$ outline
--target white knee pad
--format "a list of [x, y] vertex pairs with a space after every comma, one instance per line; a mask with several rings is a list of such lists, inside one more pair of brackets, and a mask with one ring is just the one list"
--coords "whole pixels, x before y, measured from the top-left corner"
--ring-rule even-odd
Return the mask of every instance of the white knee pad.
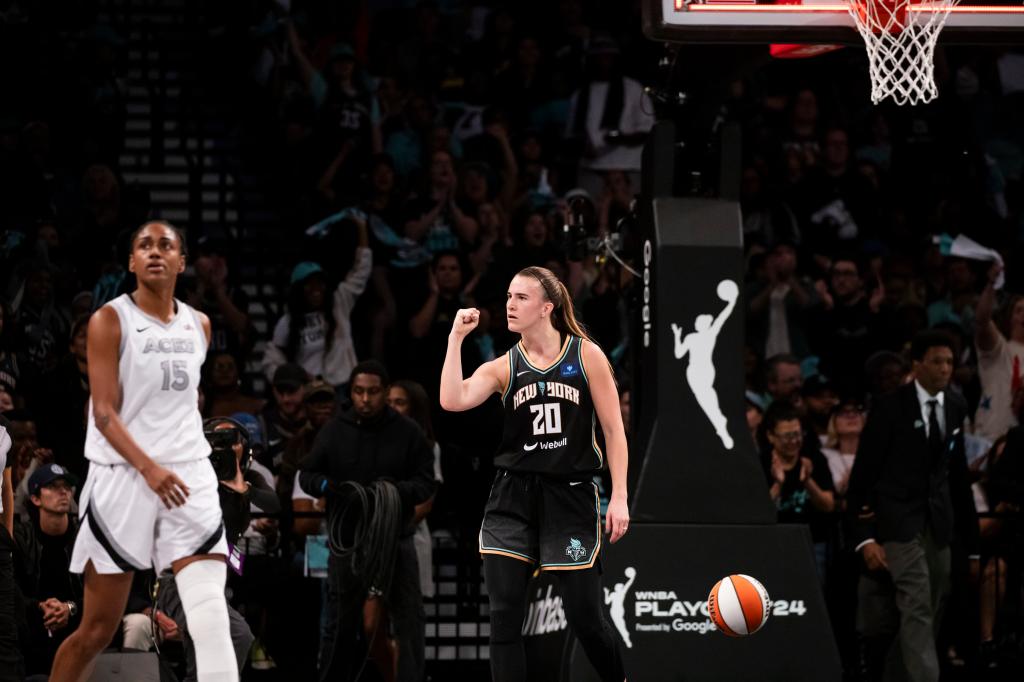
[[175, 578], [196, 656], [196, 669], [199, 682], [238, 682], [238, 667], [230, 635], [229, 622], [225, 595], [226, 567], [224, 562], [216, 560], [200, 560], [189, 564], [177, 573]]

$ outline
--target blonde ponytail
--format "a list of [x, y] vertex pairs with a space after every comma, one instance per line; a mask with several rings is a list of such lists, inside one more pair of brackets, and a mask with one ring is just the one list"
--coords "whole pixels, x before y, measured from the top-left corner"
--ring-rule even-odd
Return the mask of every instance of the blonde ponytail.
[[544, 293], [545, 299], [555, 305], [552, 314], [552, 324], [555, 329], [564, 334], [574, 335], [596, 344], [587, 332], [585, 328], [576, 318], [572, 298], [566, 286], [549, 269], [537, 266], [531, 266], [519, 271], [518, 276], [532, 277], [538, 280]]

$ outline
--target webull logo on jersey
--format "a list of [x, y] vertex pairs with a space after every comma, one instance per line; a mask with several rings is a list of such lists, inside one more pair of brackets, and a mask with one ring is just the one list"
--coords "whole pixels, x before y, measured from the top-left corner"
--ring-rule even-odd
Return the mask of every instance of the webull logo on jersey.
[[[680, 598], [674, 589], [631, 589], [637, 578], [637, 569], [630, 565], [624, 571], [625, 579], [615, 583], [613, 588], [605, 587], [605, 603], [609, 605], [609, 614], [612, 622], [628, 649], [633, 647], [631, 638], [635, 633], [654, 634], [688, 633], [702, 635], [718, 630], [710, 619], [706, 597], [688, 600]], [[772, 602], [771, 616], [776, 617], [805, 615], [807, 611], [803, 600], [776, 600]], [[626, 604], [632, 594], [632, 604]]]
[[176, 338], [170, 339], [165, 338], [161, 339], [151, 337], [146, 339], [143, 351], [144, 354], [149, 353], [184, 353], [191, 354], [195, 352], [195, 341], [191, 339]]
[[517, 409], [523, 404], [535, 398], [539, 395], [547, 399], [557, 398], [569, 401], [577, 405], [580, 403], [580, 392], [577, 388], [558, 382], [537, 382], [524, 386], [515, 392], [513, 399], [513, 408]]

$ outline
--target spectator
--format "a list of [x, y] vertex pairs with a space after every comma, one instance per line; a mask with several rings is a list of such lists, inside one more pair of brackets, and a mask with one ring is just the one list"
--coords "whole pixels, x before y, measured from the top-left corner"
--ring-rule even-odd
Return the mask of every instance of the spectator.
[[[437, 255], [428, 277], [429, 295], [421, 308], [409, 321], [410, 336], [415, 340], [417, 377], [431, 395], [435, 394], [448, 345], [447, 339], [455, 313], [461, 308], [472, 306], [471, 296], [477, 282], [476, 278], [467, 282], [463, 276], [462, 260], [457, 252], [442, 252]], [[484, 361], [479, 347], [475, 344], [464, 344], [463, 361], [471, 372]]]
[[[328, 519], [338, 519], [344, 508], [341, 481], [353, 481], [365, 486], [383, 476], [394, 480], [402, 501], [403, 530], [395, 563], [392, 584], [384, 587], [395, 639], [401, 642], [396, 663], [378, 663], [387, 667], [397, 664], [397, 680], [413, 680], [422, 677], [424, 632], [415, 630], [423, 619], [417, 615], [422, 606], [412, 534], [415, 506], [427, 500], [434, 492], [432, 454], [425, 436], [413, 422], [400, 416], [386, 404], [389, 381], [386, 368], [371, 360], [353, 369], [351, 392], [353, 406], [326, 424], [314, 442], [313, 449], [302, 462], [299, 479], [302, 489], [309, 495], [327, 495]], [[320, 679], [350, 679], [358, 663], [354, 648], [360, 635], [370, 636], [377, 628], [373, 619], [363, 627], [363, 608], [367, 599], [374, 599], [353, 575], [352, 563], [332, 554], [328, 563], [328, 623], [324, 631], [320, 663]]]
[[77, 480], [69, 471], [57, 464], [48, 464], [37, 469], [28, 480], [30, 505], [27, 517], [19, 521], [16, 531], [16, 552], [18, 583], [24, 598], [28, 640], [22, 644], [27, 675], [48, 675], [57, 649], [64, 640], [79, 625], [83, 591], [82, 576], [69, 572], [70, 560], [78, 525], [71, 511], [73, 493]]
[[70, 353], [62, 358], [55, 369], [43, 376], [39, 394], [32, 400], [39, 417], [39, 429], [43, 443], [55, 452], [55, 461], [74, 473], [79, 480], [84, 480], [87, 464], [83, 455], [86, 435], [86, 410], [89, 400], [89, 381], [87, 367], [86, 343], [88, 316], [77, 318], [72, 324], [69, 345]]
[[821, 451], [827, 460], [834, 486], [837, 511], [842, 512], [846, 510], [845, 497], [865, 420], [864, 408], [855, 400], [848, 398], [837, 402], [831, 412], [826, 437]]
[[[857, 601], [857, 588], [860, 571], [860, 559], [847, 541], [842, 523], [834, 522], [832, 528], [833, 532], [830, 543], [829, 580], [826, 586], [826, 599], [844, 670], [853, 670], [859, 664], [859, 652], [856, 625]], [[836, 517], [846, 512], [846, 494], [853, 465], [865, 419], [863, 408], [854, 400], [847, 398], [836, 405], [829, 423], [827, 439], [821, 451], [827, 461], [834, 485], [835, 507]]]
[[802, 454], [803, 432], [799, 412], [791, 405], [781, 401], [772, 404], [766, 412], [762, 426], [767, 436], [771, 449], [763, 453], [762, 460], [771, 498], [777, 507], [779, 522], [808, 524], [810, 528], [819, 578], [824, 583], [826, 578], [827, 544], [829, 533], [828, 515], [835, 510], [834, 487], [827, 461], [818, 453], [809, 457]]
[[803, 384], [801, 390], [802, 403], [806, 409], [805, 422], [810, 428], [814, 436], [824, 445], [829, 432], [829, 427], [834, 408], [839, 404], [839, 398], [835, 388], [831, 382], [819, 373], [808, 378]]
[[381, 117], [380, 108], [376, 96], [369, 91], [366, 77], [360, 70], [353, 47], [345, 43], [337, 43], [331, 48], [327, 64], [323, 71], [318, 71], [307, 57], [293, 24], [289, 23], [287, 29], [288, 45], [299, 69], [302, 80], [320, 116], [325, 133], [324, 139], [333, 147], [339, 142], [348, 142], [348, 167], [356, 170], [365, 166], [370, 154], [380, 152], [382, 145], [379, 126]]
[[0, 415], [0, 679], [4, 682], [22, 682], [25, 676], [23, 655], [18, 639], [18, 627], [16, 617], [16, 602], [17, 590], [14, 573], [13, 553], [15, 546], [13, 527], [14, 506], [11, 470], [12, 466], [12, 438], [10, 434], [10, 424], [4, 416]]
[[272, 379], [277, 368], [289, 361], [302, 366], [311, 376], [322, 376], [328, 383], [341, 388], [348, 382], [350, 373], [357, 361], [352, 337], [350, 317], [357, 299], [364, 291], [372, 269], [372, 257], [368, 241], [367, 226], [365, 220], [356, 220], [358, 243], [352, 268], [335, 289], [332, 296], [327, 296], [326, 277], [322, 267], [316, 262], [300, 262], [292, 271], [287, 312], [278, 321], [274, 328], [272, 339], [266, 346], [262, 367], [267, 377]]
[[811, 288], [797, 276], [797, 252], [791, 244], [779, 243], [772, 248], [765, 262], [764, 279], [748, 286], [748, 321], [752, 344], [767, 357], [783, 353], [804, 357], [809, 352], [805, 329], [806, 313], [813, 302]]
[[428, 158], [425, 152], [438, 116], [436, 103], [426, 94], [415, 94], [406, 101], [401, 120], [402, 126], [388, 134], [384, 152], [393, 160], [397, 174], [403, 178], [409, 178], [422, 168], [424, 159]]
[[245, 358], [252, 346], [254, 332], [248, 314], [249, 298], [242, 288], [232, 281], [232, 272], [229, 268], [228, 258], [233, 251], [226, 239], [214, 237], [200, 238], [197, 257], [193, 264], [195, 272], [194, 288], [189, 289], [187, 301], [196, 309], [207, 314], [211, 323], [211, 337], [208, 354], [224, 352], [232, 354], [240, 365], [244, 364]]
[[[443, 482], [440, 445], [436, 442], [430, 417], [431, 403], [424, 388], [414, 381], [401, 380], [393, 383], [389, 388], [387, 402], [389, 407], [402, 416], [408, 417], [418, 424], [423, 431], [433, 452], [433, 475], [435, 483], [440, 487]], [[429, 528], [426, 518], [433, 508], [434, 496], [417, 506], [415, 515], [418, 520], [414, 540], [418, 561], [421, 592], [424, 597], [433, 597], [435, 592], [433, 575], [432, 542]]]
[[944, 323], [951, 323], [957, 325], [962, 333], [974, 329], [974, 306], [977, 298], [976, 289], [976, 276], [969, 260], [961, 258], [947, 258], [945, 265], [945, 295], [940, 299], [934, 301], [927, 307], [929, 327], [934, 327]]
[[587, 78], [571, 100], [566, 136], [580, 141], [582, 152], [578, 184], [595, 196], [600, 191], [602, 184], [600, 173], [610, 170], [620, 170], [630, 174], [632, 186], [639, 186], [640, 155], [643, 142], [654, 123], [652, 104], [638, 82], [622, 75], [619, 64], [620, 50], [614, 40], [604, 34], [592, 37], [587, 49]]
[[[950, 587], [951, 545], [955, 535], [968, 554], [975, 554], [978, 542], [978, 525], [967, 472], [962, 424], [966, 416], [966, 406], [958, 396], [945, 390], [954, 369], [953, 343], [940, 332], [925, 332], [915, 337], [912, 349], [914, 381], [876, 401], [862, 433], [847, 492], [847, 507], [853, 526], [851, 542], [864, 559], [865, 572], [860, 577], [858, 622], [868, 642], [868, 664], [876, 673], [884, 668], [887, 679], [939, 680], [939, 663], [935, 640], [943, 604]], [[892, 618], [899, 614], [898, 628]]]
[[867, 380], [869, 395], [872, 401], [899, 388], [905, 381], [909, 372], [909, 368], [903, 357], [890, 351], [878, 351], [870, 356], [865, 363], [864, 368]]
[[880, 347], [883, 320], [880, 314], [884, 293], [882, 286], [876, 286], [869, 296], [865, 289], [862, 266], [855, 257], [839, 256], [831, 263], [829, 287], [819, 289], [820, 301], [809, 313], [809, 333], [812, 349], [820, 358], [820, 370], [832, 379], [841, 394], [859, 395], [865, 391], [862, 368], [872, 350]]
[[227, 416], [236, 412], [247, 412], [251, 414], [258, 414], [264, 406], [264, 401], [253, 396], [243, 390], [242, 381], [235, 356], [226, 351], [209, 354], [205, 365], [207, 376], [206, 410], [209, 416]]
[[978, 353], [978, 368], [981, 384], [981, 398], [974, 419], [975, 433], [993, 442], [1018, 423], [1011, 407], [1013, 395], [1024, 386], [1024, 298], [1012, 295], [1004, 304], [997, 325], [993, 317], [995, 306], [995, 282], [1000, 272], [999, 266], [993, 265], [989, 271], [988, 281], [978, 301], [975, 320], [975, 342]]
[[799, 244], [801, 240], [799, 223], [791, 207], [767, 186], [762, 171], [757, 167], [752, 165], [744, 168], [741, 183], [741, 211], [743, 218], [744, 244], [756, 244], [763, 247], [781, 242]]
[[291, 440], [308, 425], [307, 412], [304, 403], [304, 387], [309, 380], [306, 370], [293, 362], [278, 366], [272, 377], [271, 388], [273, 399], [261, 412], [262, 430], [266, 438], [265, 449], [261, 457], [261, 463], [271, 471], [275, 476], [279, 474], [286, 448]]
[[12, 482], [14, 491], [13, 514], [20, 515], [27, 513], [29, 509], [29, 498], [28, 481], [33, 472], [42, 465], [51, 463], [54, 457], [51, 449], [39, 446], [36, 420], [29, 410], [14, 410], [3, 415], [9, 420], [7, 426], [12, 444], [9, 456], [13, 461]]
[[29, 268], [20, 292], [21, 302], [16, 307], [15, 334], [16, 344], [25, 351], [26, 358], [36, 374], [55, 368], [60, 353], [59, 349], [64, 339], [68, 338], [69, 323], [64, 312], [54, 299], [53, 276], [48, 266], [38, 262]]
[[7, 303], [0, 300], [0, 388], [11, 395], [18, 390], [21, 372], [19, 358], [13, 347], [13, 336], [14, 332], [12, 324], [13, 316]]
[[799, 189], [800, 203], [804, 225], [805, 246], [817, 257], [821, 258], [850, 248], [867, 237], [872, 236], [877, 220], [877, 211], [873, 201], [872, 189], [861, 174], [851, 167], [848, 133], [842, 127], [834, 126], [825, 130], [820, 165], [809, 170]]
[[785, 402], [795, 406], [802, 406], [801, 390], [803, 383], [802, 371], [799, 359], [792, 355], [786, 354], [781, 354], [770, 357], [766, 362], [765, 375], [767, 393], [772, 402]]
[[452, 154], [445, 149], [433, 151], [425, 190], [410, 199], [404, 224], [404, 236], [416, 243], [422, 244], [430, 254], [459, 248], [460, 243], [473, 243], [476, 239], [478, 228], [475, 220], [464, 212], [455, 200], [459, 193], [459, 183]]
[[[336, 393], [330, 385], [320, 379], [315, 379], [304, 387], [303, 396], [304, 412], [307, 418], [305, 423], [289, 438], [281, 461], [277, 487], [279, 498], [283, 501], [291, 500], [295, 512], [313, 511], [318, 500], [304, 494], [296, 484], [300, 462], [311, 451], [316, 436], [325, 424], [334, 416], [337, 406]], [[313, 518], [295, 518], [295, 532], [300, 535], [317, 534], [321, 520]], [[316, 511], [323, 511], [324, 507], [322, 503]]]
[[1020, 476], [1021, 464], [1010, 461], [1022, 457], [1022, 427], [1016, 427], [994, 444], [985, 458], [977, 463], [983, 464], [980, 480], [972, 486], [976, 508], [980, 515], [994, 512], [1000, 516], [980, 518], [981, 568], [979, 579], [979, 633], [982, 664], [988, 668], [998, 667], [999, 661], [998, 641], [996, 637], [1000, 613], [1006, 613], [1008, 577], [1011, 573], [1010, 564], [1016, 553], [1015, 545], [1018, 541], [1016, 522], [1010, 515], [1020, 512], [1024, 489]]
[[746, 418], [747, 426], [753, 442], [756, 446], [759, 440], [758, 435], [760, 432], [765, 410], [762, 397], [753, 392], [748, 390], [745, 395]]
[[818, 100], [814, 90], [807, 88], [803, 88], [796, 92], [792, 102], [787, 130], [782, 141], [782, 150], [784, 154], [792, 153], [794, 157], [803, 169], [809, 169], [815, 167], [819, 164], [821, 154], [820, 133], [818, 126], [819, 113]]

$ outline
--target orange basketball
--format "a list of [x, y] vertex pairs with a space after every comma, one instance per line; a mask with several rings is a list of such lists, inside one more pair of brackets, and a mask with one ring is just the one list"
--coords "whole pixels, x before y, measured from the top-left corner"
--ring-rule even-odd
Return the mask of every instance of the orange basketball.
[[712, 588], [708, 598], [708, 610], [711, 620], [720, 631], [729, 636], [744, 636], [755, 633], [764, 625], [771, 610], [771, 603], [768, 593], [760, 582], [748, 575], [736, 574], [722, 579]]

